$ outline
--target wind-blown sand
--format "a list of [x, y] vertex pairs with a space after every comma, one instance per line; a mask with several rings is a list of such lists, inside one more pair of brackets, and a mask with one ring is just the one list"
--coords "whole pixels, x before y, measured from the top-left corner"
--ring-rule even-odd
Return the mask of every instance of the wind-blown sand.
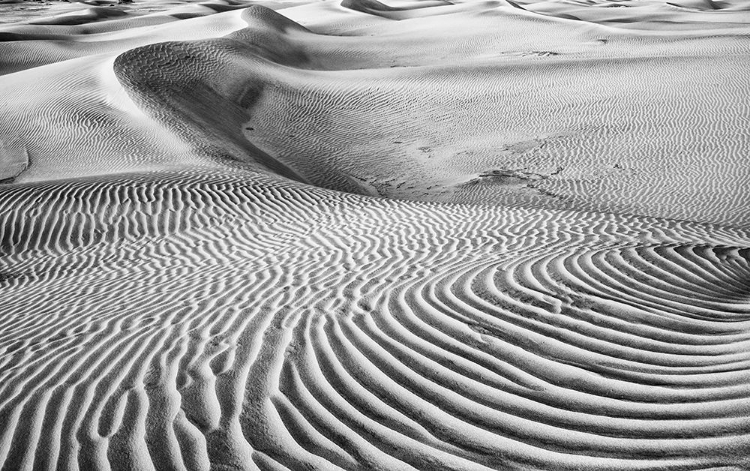
[[750, 9], [742, 0], [499, 2], [327, 0], [320, 2], [209, 3], [181, 5], [55, 6], [45, 15], [0, 25], [0, 389], [0, 461], [3, 469], [383, 469], [590, 469], [750, 470]]

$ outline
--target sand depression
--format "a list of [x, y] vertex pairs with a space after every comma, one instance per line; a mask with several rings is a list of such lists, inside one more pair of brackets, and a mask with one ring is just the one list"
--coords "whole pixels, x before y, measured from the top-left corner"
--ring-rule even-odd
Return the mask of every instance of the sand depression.
[[220, 2], [110, 6], [66, 5], [0, 25], [0, 459], [2, 469], [257, 469], [742, 470], [750, 467], [750, 9], [740, 0], [619, 1], [432, 1], [327, 0], [319, 2]]

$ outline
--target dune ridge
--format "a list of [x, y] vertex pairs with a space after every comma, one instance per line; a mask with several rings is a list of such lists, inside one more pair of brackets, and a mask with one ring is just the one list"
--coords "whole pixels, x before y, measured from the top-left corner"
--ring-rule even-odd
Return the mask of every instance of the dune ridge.
[[[0, 79], [7, 98], [0, 105], [0, 176], [13, 181], [0, 185], [0, 459], [2, 469], [443, 469], [678, 470], [750, 468], [750, 233], [746, 193], [748, 25], [740, 2], [617, 2], [619, 9], [602, 2], [376, 2], [345, 1], [263, 6], [231, 2], [189, 5], [178, 11], [94, 23], [97, 32], [90, 42], [78, 26], [46, 25], [44, 37], [36, 25], [0, 26], [2, 48], [18, 43], [19, 58]], [[58, 39], [68, 43], [71, 55], [30, 59]], [[653, 10], [670, 19], [672, 25], [654, 28]]]

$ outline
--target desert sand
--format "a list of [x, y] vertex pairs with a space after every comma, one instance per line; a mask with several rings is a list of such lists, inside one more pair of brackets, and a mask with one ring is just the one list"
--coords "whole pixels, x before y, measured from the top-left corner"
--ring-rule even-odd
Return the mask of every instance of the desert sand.
[[365, 470], [512, 470], [750, 470], [750, 6], [743, 0], [468, 0], [350, 0], [241, 2], [206, 2], [0, 4], [0, 467], [4, 470]]

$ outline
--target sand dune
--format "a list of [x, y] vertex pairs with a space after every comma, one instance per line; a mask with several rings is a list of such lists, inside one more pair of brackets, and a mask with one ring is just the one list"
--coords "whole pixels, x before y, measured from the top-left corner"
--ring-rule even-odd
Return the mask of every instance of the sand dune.
[[156, 12], [120, 5], [113, 20], [103, 7], [80, 6], [52, 16], [0, 26], [0, 180], [0, 459], [3, 469], [590, 469], [750, 469], [750, 202], [748, 195], [749, 27], [743, 2], [436, 2], [348, 0], [283, 4], [201, 3]]

